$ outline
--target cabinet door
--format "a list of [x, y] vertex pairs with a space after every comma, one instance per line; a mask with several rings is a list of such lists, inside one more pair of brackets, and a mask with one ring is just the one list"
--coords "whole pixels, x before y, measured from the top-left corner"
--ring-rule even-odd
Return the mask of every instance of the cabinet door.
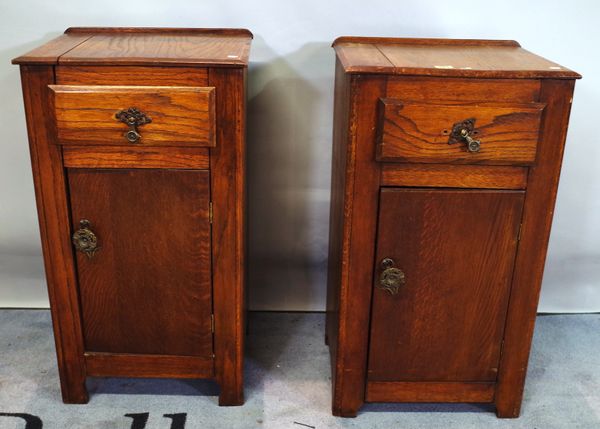
[[209, 203], [209, 172], [204, 170], [106, 169], [69, 169], [68, 174], [73, 230], [81, 229], [80, 220], [89, 220], [89, 230], [96, 234], [98, 249], [92, 256], [77, 250], [76, 254], [85, 348], [86, 351], [116, 353], [174, 355], [212, 357], [212, 341], [211, 318], [212, 314]]
[[[378, 230], [368, 370], [368, 379], [372, 381], [490, 381], [496, 379], [524, 196], [522, 191], [459, 190], [443, 189], [390, 189], [381, 190]], [[386, 267], [400, 269], [405, 277], [395, 295], [379, 286]], [[387, 258], [394, 260], [386, 265], [380, 262]], [[402, 273], [388, 271], [390, 275]]]

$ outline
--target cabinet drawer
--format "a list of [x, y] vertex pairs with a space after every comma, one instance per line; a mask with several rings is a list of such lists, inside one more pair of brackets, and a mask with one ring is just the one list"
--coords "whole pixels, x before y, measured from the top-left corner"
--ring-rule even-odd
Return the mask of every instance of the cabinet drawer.
[[378, 131], [377, 160], [393, 162], [446, 163], [513, 165], [530, 165], [535, 162], [541, 119], [545, 105], [538, 103], [473, 103], [461, 104], [408, 101], [387, 98], [380, 100], [380, 115]]
[[98, 86], [50, 85], [53, 96], [57, 135], [57, 143], [64, 145], [127, 145], [215, 147], [214, 87], [122, 86]]

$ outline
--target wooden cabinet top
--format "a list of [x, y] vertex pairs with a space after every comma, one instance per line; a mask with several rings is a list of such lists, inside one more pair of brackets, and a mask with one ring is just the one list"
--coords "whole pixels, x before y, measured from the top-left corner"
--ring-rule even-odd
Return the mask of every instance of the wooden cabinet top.
[[106, 28], [78, 27], [67, 29], [64, 34], [33, 50], [28, 53], [13, 60], [13, 64], [105, 65], [203, 65], [233, 67], [247, 67], [252, 36], [251, 32], [245, 29], [156, 28]]
[[476, 40], [393, 38], [355, 37], [340, 37], [332, 43], [346, 73], [376, 73], [398, 75], [409, 75], [488, 78], [548, 78], [577, 79], [581, 77], [578, 73], [534, 54], [522, 48], [516, 41], [506, 40]]

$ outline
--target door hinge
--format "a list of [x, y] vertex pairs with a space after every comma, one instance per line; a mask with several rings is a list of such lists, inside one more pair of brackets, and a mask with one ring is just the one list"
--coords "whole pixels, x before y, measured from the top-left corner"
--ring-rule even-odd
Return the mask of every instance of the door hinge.
[[214, 316], [214, 315], [215, 314], [211, 314], [211, 333], [213, 333], [214, 335], [215, 331]]
[[522, 233], [522, 222], [519, 226], [517, 237], [517, 241], [520, 242]]
[[211, 202], [209, 202], [209, 223], [212, 224], [213, 222], [213, 203]]

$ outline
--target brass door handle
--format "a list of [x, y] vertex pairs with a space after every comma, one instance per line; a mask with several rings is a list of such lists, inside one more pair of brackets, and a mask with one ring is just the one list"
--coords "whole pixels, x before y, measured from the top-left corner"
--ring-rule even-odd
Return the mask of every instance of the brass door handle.
[[129, 109], [119, 111], [115, 114], [115, 118], [124, 123], [130, 128], [124, 135], [127, 140], [131, 143], [135, 143], [140, 140], [141, 136], [138, 132], [137, 127], [147, 124], [152, 122], [152, 119], [148, 116], [134, 107], [127, 108]]
[[400, 286], [405, 284], [405, 275], [403, 271], [398, 268], [394, 267], [395, 263], [391, 258], [384, 258], [381, 262], [381, 267], [383, 270], [380, 275], [379, 282], [377, 285], [379, 289], [386, 291], [392, 295], [396, 295], [398, 293]]
[[74, 232], [72, 237], [72, 241], [77, 251], [81, 252], [85, 254], [90, 258], [100, 249], [98, 242], [97, 237], [94, 232], [90, 228], [90, 222], [86, 219], [82, 219], [80, 222], [80, 229]]
[[449, 139], [448, 144], [453, 144], [464, 141], [466, 144], [467, 150], [472, 153], [479, 152], [481, 147], [481, 141], [473, 138], [472, 135], [478, 132], [474, 130], [475, 118], [471, 118], [454, 124]]

